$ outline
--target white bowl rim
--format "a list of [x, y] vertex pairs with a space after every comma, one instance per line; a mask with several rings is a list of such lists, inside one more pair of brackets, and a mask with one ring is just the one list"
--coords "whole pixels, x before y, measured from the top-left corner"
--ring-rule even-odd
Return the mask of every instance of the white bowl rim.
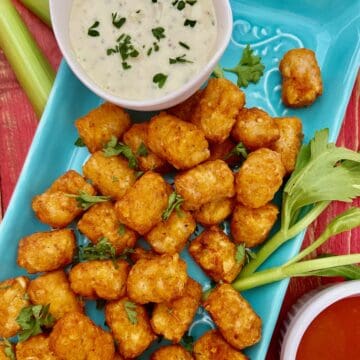
[[351, 281], [348, 281], [331, 286], [309, 297], [301, 306], [297, 311], [296, 315], [292, 318], [290, 323], [286, 330], [286, 331], [281, 348], [280, 360], [296, 359], [296, 356], [300, 343], [305, 332], [314, 319], [324, 310], [331, 305], [340, 300], [353, 296], [360, 295], [360, 280], [355, 280]]

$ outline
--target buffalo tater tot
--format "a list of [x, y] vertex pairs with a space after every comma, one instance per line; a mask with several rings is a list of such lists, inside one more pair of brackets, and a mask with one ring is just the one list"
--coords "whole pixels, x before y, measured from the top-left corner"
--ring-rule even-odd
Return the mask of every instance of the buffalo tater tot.
[[129, 264], [123, 260], [117, 260], [115, 263], [111, 260], [94, 260], [77, 264], [70, 270], [69, 275], [70, 286], [75, 293], [89, 299], [95, 299], [100, 298], [108, 300], [114, 300], [118, 299], [126, 294], [126, 282], [129, 269]]
[[18, 342], [15, 347], [16, 351], [16, 360], [60, 360], [60, 358], [55, 355], [49, 348], [49, 336], [42, 334], [30, 337], [28, 340], [22, 342]]
[[167, 170], [169, 166], [166, 161], [162, 159], [155, 154], [149, 149], [148, 145], [148, 141], [149, 123], [138, 123], [140, 124], [135, 124], [124, 134], [123, 139], [124, 143], [129, 146], [137, 158], [140, 170], [144, 171], [155, 170], [160, 171]]
[[96, 244], [101, 238], [105, 237], [114, 248], [118, 255], [124, 252], [124, 250], [131, 248], [135, 245], [137, 238], [136, 232], [122, 224], [118, 221], [113, 203], [109, 202], [103, 202], [92, 206], [82, 217], [77, 224], [78, 228], [91, 242]]
[[253, 247], [258, 245], [265, 241], [269, 233], [277, 219], [277, 216], [279, 212], [278, 208], [272, 204], [267, 204], [259, 208], [254, 209], [244, 206], [241, 204], [237, 204], [233, 213], [231, 221], [231, 233], [235, 242], [239, 243], [243, 243], [248, 247]]
[[194, 355], [196, 360], [247, 360], [247, 357], [239, 351], [235, 349], [226, 342], [220, 333], [216, 330], [212, 330], [207, 332], [196, 341], [194, 345]]
[[77, 312], [67, 314], [57, 321], [50, 335], [49, 340], [50, 348], [61, 360], [113, 360], [115, 353], [114, 341], [111, 335], [98, 326], [97, 326], [86, 316]]
[[188, 169], [208, 159], [210, 155], [208, 147], [208, 143], [202, 131], [193, 124], [186, 122], [166, 113], [163, 112], [152, 118], [149, 125], [148, 142], [150, 149], [158, 156], [166, 160], [177, 169]]
[[26, 295], [27, 290], [29, 282], [29, 278], [22, 276], [16, 278], [10, 279], [0, 282], [0, 337], [4, 338], [8, 338], [14, 336], [20, 329], [20, 327], [16, 320], [22, 308], [28, 306], [30, 303]]
[[155, 305], [151, 320], [151, 325], [156, 334], [163, 335], [165, 339], [170, 340], [175, 343], [178, 343], [188, 329], [194, 317], [199, 306], [202, 293], [201, 285], [189, 278], [186, 284], [183, 295], [169, 302], [165, 302]]
[[184, 121], [190, 121], [193, 115], [195, 109], [199, 102], [201, 98], [202, 90], [198, 90], [196, 93], [186, 100], [175, 106], [166, 110], [171, 115], [175, 116]]
[[203, 130], [207, 139], [212, 142], [216, 142], [220, 143], [229, 137], [230, 133], [240, 109], [245, 105], [245, 95], [237, 86], [227, 79], [220, 78], [218, 79], [210, 79], [207, 86], [203, 91], [198, 106], [196, 106], [191, 120], [196, 126]]
[[97, 108], [91, 111], [86, 115], [76, 120], [75, 125], [77, 127], [80, 137], [83, 141], [91, 153], [101, 150], [108, 141], [114, 136], [117, 138], [121, 138], [124, 133], [130, 126], [131, 121], [129, 115], [121, 108], [113, 104], [106, 102]]
[[83, 212], [76, 199], [68, 195], [77, 195], [81, 192], [84, 192], [90, 195], [95, 195], [96, 191], [90, 184], [86, 182], [84, 178], [74, 170], [70, 170], [54, 181], [50, 188], [43, 193], [34, 197], [32, 201], [32, 208], [40, 221], [55, 228], [62, 228], [68, 225], [79, 215]]
[[197, 210], [204, 204], [224, 198], [229, 198], [233, 197], [235, 193], [234, 182], [234, 175], [226, 163], [221, 160], [216, 160], [214, 161], [208, 161], [180, 174], [175, 177], [175, 187], [177, 192], [184, 199], [183, 208], [189, 210]]
[[258, 208], [266, 204], [273, 199], [274, 195], [279, 189], [282, 183], [285, 173], [285, 169], [279, 153], [266, 148], [261, 148], [249, 154], [239, 171], [235, 176], [235, 184], [237, 196], [237, 200], [246, 206], [253, 208]]
[[161, 348], [157, 350], [151, 355], [150, 360], [192, 360], [194, 359], [191, 354], [182, 347], [183, 346], [177, 345], [169, 345]]
[[105, 310], [105, 316], [107, 325], [109, 326], [117, 343], [119, 353], [126, 358], [134, 358], [138, 356], [148, 348], [152, 341], [156, 339], [156, 337], [151, 328], [147, 313], [144, 307], [134, 303], [126, 297], [119, 300], [107, 303]]
[[71, 290], [69, 282], [66, 275], [63, 271], [60, 270], [52, 272], [40, 276], [36, 279], [32, 280], [28, 288], [28, 293], [32, 303], [38, 305], [45, 305], [50, 304], [49, 312], [57, 319], [61, 319], [65, 314], [72, 312], [83, 312], [83, 306], [77, 298], [74, 292]]
[[238, 142], [242, 142], [246, 149], [252, 151], [257, 149], [270, 147], [271, 144], [278, 139], [280, 135], [278, 127], [273, 118], [269, 116], [266, 112], [258, 108], [242, 108], [236, 118], [236, 122], [231, 133], [232, 138]]
[[122, 199], [116, 202], [115, 209], [117, 217], [120, 222], [133, 229], [142, 235], [143, 235], [152, 229], [157, 223], [161, 221], [162, 215], [166, 209], [168, 204], [168, 198], [171, 192], [171, 188], [160, 175], [154, 172], [147, 172], [130, 188]]
[[32, 273], [50, 271], [64, 267], [72, 262], [76, 246], [76, 240], [73, 231], [69, 229], [63, 229], [47, 232], [38, 232], [23, 238], [19, 241], [17, 262], [19, 266], [24, 267], [28, 273]]
[[130, 298], [137, 303], [144, 304], [150, 302], [160, 303], [165, 301], [169, 301], [183, 294], [188, 277], [186, 271], [186, 262], [180, 259], [178, 254], [173, 255], [163, 255], [155, 257], [152, 259], [141, 259], [137, 261], [131, 269], [127, 281], [127, 293]]
[[248, 302], [229, 284], [225, 284], [221, 285], [218, 285], [210, 294], [204, 304], [205, 308], [210, 314], [222, 335], [227, 342], [235, 348], [240, 350], [249, 346], [253, 345], [259, 341], [261, 337], [261, 319], [253, 310]]
[[225, 198], [217, 200], [202, 205], [199, 209], [194, 212], [194, 217], [197, 222], [204, 226], [216, 225], [220, 223], [226, 219], [231, 213], [234, 207], [234, 199], [230, 198]]
[[173, 211], [168, 220], [160, 222], [145, 235], [145, 238], [155, 251], [160, 254], [172, 254], [180, 252], [184, 247], [187, 241], [195, 229], [196, 225], [195, 221], [190, 212], [183, 210], [179, 210], [179, 212]]
[[116, 156], [106, 157], [102, 151], [98, 151], [89, 158], [83, 167], [84, 176], [92, 181], [95, 187], [104, 195], [109, 196], [117, 200], [122, 198], [127, 190], [133, 185], [136, 180], [135, 170], [129, 168], [128, 161], [120, 156]]
[[191, 255], [204, 271], [217, 282], [222, 281], [230, 283], [237, 277], [243, 265], [244, 264], [236, 259], [236, 255], [237, 249], [235, 244], [231, 242], [227, 235], [217, 227], [213, 227], [204, 231], [196, 238], [192, 241], [189, 247], [189, 251]]
[[299, 152], [301, 145], [303, 136], [302, 129], [302, 124], [300, 119], [296, 117], [287, 117], [283, 118], [275, 118], [275, 122], [276, 122], [280, 130], [280, 137], [271, 147], [271, 149], [279, 153], [280, 153], [283, 164], [288, 174], [292, 172], [295, 168], [297, 156]]
[[322, 95], [322, 82], [320, 69], [313, 51], [305, 48], [289, 50], [280, 62], [279, 67], [283, 79], [282, 88], [282, 99], [285, 105], [292, 107], [301, 107], [310, 105], [315, 101], [318, 96]]

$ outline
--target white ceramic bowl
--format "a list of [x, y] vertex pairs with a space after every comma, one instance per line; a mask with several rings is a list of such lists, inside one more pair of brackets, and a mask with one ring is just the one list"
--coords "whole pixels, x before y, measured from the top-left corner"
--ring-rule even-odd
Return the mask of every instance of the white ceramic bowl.
[[214, 53], [209, 61], [193, 79], [175, 91], [160, 98], [138, 101], [123, 99], [107, 92], [94, 82], [87, 74], [77, 61], [76, 56], [71, 46], [69, 34], [69, 22], [72, 4], [73, 0], [50, 0], [50, 7], [52, 26], [59, 46], [62, 53], [68, 64], [74, 73], [86, 86], [100, 97], [113, 103], [129, 109], [147, 111], [152, 111], [164, 109], [175, 105], [185, 100], [197, 91], [210, 75], [226, 48], [231, 38], [232, 26], [232, 14], [229, 0], [213, 0], [218, 26], [218, 33]]
[[329, 306], [342, 299], [354, 296], [360, 296], [360, 280], [356, 281], [349, 281], [313, 291], [299, 299], [297, 303], [292, 308], [288, 315], [288, 319], [285, 325], [284, 337], [281, 348], [280, 360], [295, 360], [300, 343], [305, 332], [314, 319]]

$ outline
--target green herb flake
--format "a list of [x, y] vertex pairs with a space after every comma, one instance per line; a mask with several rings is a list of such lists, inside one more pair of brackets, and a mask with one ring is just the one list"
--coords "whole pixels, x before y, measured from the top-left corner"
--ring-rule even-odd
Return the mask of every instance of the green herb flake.
[[162, 73], [158, 73], [153, 76], [153, 83], [157, 84], [159, 88], [163, 88], [168, 77], [168, 76]]
[[195, 20], [186, 19], [184, 23], [184, 26], [189, 26], [193, 28], [196, 25], [197, 21]]
[[133, 169], [135, 169], [138, 167], [138, 163], [136, 157], [132, 151], [130, 147], [118, 141], [116, 137], [112, 136], [109, 142], [104, 146], [103, 150], [104, 156], [109, 157], [121, 155], [125, 157], [128, 161], [128, 166]]
[[169, 197], [168, 201], [168, 205], [166, 209], [162, 215], [162, 218], [165, 222], [169, 218], [174, 209], [179, 213], [181, 212], [180, 207], [184, 200], [182, 197], [175, 192], [173, 192]]
[[112, 13], [112, 24], [118, 29], [119, 29], [125, 24], [126, 20], [126, 18], [124, 17], [122, 17], [115, 12], [116, 13]]
[[126, 232], [126, 228], [124, 224], [120, 224], [118, 229], [118, 233], [120, 236], [124, 236]]
[[179, 44], [179, 45], [188, 50], [190, 50], [190, 46], [185, 43], [180, 41]]
[[16, 360], [15, 352], [14, 351], [13, 344], [8, 340], [4, 338], [2, 339], [0, 339], [0, 345], [1, 343], [4, 347], [4, 352], [7, 358], [8, 358], [11, 360]]
[[224, 158], [224, 160], [226, 160], [233, 156], [241, 156], [245, 159], [247, 158], [248, 154], [248, 153], [242, 142], [239, 142]]
[[175, 58], [169, 58], [169, 62], [170, 64], [183, 63], [193, 63], [193, 61], [191, 61], [185, 58], [187, 56], [184, 54], [181, 56], [179, 56]]
[[90, 243], [86, 245], [80, 245], [78, 249], [77, 262], [80, 262], [94, 260], [111, 260], [116, 261], [116, 252], [114, 246], [110, 243], [106, 237], [102, 237], [96, 244]]
[[92, 206], [97, 203], [105, 202], [111, 199], [111, 197], [107, 196], [96, 196], [90, 195], [84, 191], [80, 191], [78, 195], [72, 194], [66, 194], [67, 197], [75, 198], [78, 203], [78, 206], [84, 210], [88, 209]]
[[124, 303], [124, 307], [129, 321], [130, 321], [132, 325], [136, 325], [138, 323], [137, 314], [138, 316], [136, 309], [136, 304], [130, 301], [125, 301]]
[[165, 29], [162, 27], [156, 27], [158, 28], [153, 28], [152, 31], [153, 36], [159, 41], [163, 38], [167, 37], [165, 35]]
[[180, 343], [187, 351], [192, 352], [193, 352], [194, 340], [193, 336], [190, 336], [188, 332], [186, 332], [183, 337], [180, 341]]
[[86, 146], [82, 138], [80, 136], [74, 143], [75, 146], [80, 147], [84, 147]]
[[141, 143], [137, 150], [136, 155], [139, 156], [144, 157], [148, 156], [149, 153], [147, 148], [143, 142], [141, 142]]
[[225, 77], [224, 72], [220, 64], [217, 64], [214, 69], [212, 73], [212, 76], [216, 78], [223, 78]]
[[95, 21], [93, 25], [88, 28], [88, 35], [92, 37], [96, 37], [100, 36], [100, 34], [98, 30], [96, 30], [99, 26], [100, 25], [99, 21]]
[[136, 179], [140, 178], [144, 173], [144, 171], [136, 171], [135, 174]]

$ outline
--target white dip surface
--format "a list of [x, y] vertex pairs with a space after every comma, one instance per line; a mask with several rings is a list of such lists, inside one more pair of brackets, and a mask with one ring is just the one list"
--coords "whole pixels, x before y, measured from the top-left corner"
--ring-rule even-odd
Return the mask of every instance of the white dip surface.
[[[78, 60], [88, 75], [103, 89], [113, 94], [129, 100], [143, 100], [161, 97], [178, 88], [191, 79], [207, 62], [213, 53], [217, 34], [216, 18], [212, 0], [100, 0], [74, 0], [71, 15], [69, 28], [72, 45]], [[130, 41], [125, 42], [127, 35], [131, 37]], [[194, 26], [184, 25], [188, 22]]]

